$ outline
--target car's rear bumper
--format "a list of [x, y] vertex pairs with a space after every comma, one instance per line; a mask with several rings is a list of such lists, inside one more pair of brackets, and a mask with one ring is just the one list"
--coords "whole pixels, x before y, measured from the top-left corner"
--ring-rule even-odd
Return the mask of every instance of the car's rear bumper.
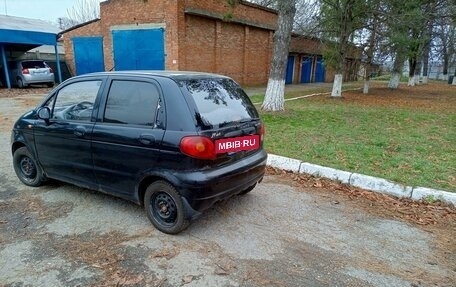
[[180, 183], [176, 186], [188, 204], [192, 211], [197, 213], [209, 208], [216, 202], [240, 193], [248, 188], [261, 181], [264, 175], [266, 166], [267, 154], [263, 149], [249, 156], [229, 165], [223, 167], [212, 169], [206, 171], [188, 172], [177, 175]]
[[48, 83], [53, 82], [54, 82], [54, 75], [52, 72], [51, 74], [33, 75], [23, 75], [24, 80], [26, 84]]

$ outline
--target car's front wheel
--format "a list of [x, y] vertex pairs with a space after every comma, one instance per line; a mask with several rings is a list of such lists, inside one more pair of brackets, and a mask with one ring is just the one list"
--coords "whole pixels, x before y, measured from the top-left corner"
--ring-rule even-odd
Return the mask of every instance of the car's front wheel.
[[172, 185], [164, 181], [156, 181], [147, 188], [144, 198], [144, 205], [148, 218], [157, 229], [165, 233], [172, 234], [176, 234], [188, 227], [189, 221], [185, 215], [184, 206], [181, 195], [178, 192]]
[[35, 187], [39, 186], [44, 182], [44, 178], [42, 174], [42, 170], [41, 169], [29, 151], [26, 147], [22, 147], [17, 149], [14, 153], [13, 158], [13, 163], [16, 174], [21, 181], [26, 185]]

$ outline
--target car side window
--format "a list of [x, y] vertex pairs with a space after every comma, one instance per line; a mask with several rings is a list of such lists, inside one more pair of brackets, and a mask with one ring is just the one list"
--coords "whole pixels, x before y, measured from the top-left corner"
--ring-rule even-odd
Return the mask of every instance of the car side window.
[[127, 124], [140, 125], [155, 126], [156, 113], [159, 101], [159, 90], [154, 84], [147, 82], [120, 80], [113, 80], [108, 95], [104, 117], [104, 122], [110, 123]]
[[93, 106], [102, 82], [101, 80], [91, 80], [87, 81], [83, 81], [70, 84], [64, 87], [57, 93], [51, 119], [82, 121], [91, 121]]

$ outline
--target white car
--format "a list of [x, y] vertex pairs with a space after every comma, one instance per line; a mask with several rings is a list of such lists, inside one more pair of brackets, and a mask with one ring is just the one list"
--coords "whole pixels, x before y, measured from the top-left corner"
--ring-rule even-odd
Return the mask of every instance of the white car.
[[44, 84], [51, 88], [55, 83], [53, 70], [42, 60], [21, 60], [19, 61], [14, 61], [8, 62], [9, 73], [11, 84], [22, 88], [26, 87], [31, 84]]

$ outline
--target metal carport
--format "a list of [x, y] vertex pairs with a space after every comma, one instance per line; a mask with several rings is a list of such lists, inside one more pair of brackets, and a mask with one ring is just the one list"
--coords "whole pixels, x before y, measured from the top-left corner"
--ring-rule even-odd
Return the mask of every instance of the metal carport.
[[10, 56], [16, 53], [23, 53], [29, 50], [42, 45], [52, 45], [55, 49], [58, 77], [61, 83], [62, 79], [61, 71], [59, 61], [59, 55], [57, 49], [57, 40], [60, 30], [47, 22], [41, 20], [18, 17], [2, 15], [0, 15], [0, 54], [6, 78], [6, 83], [9, 90], [11, 88], [11, 84], [8, 71], [7, 62], [7, 52]]

